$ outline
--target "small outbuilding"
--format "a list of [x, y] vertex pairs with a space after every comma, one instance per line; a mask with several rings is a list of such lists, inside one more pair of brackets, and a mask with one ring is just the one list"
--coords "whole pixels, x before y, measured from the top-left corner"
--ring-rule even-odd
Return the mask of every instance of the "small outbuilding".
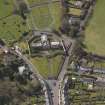
[[26, 69], [25, 66], [21, 66], [19, 67], [18, 68], [20, 76], [21, 75], [23, 74]]

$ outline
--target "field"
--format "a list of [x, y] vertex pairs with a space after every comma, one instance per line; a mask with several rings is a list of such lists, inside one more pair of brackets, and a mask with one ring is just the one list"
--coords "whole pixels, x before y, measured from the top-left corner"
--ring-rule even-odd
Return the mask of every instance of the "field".
[[3, 17], [10, 15], [11, 15], [11, 14], [13, 11], [13, 0], [0, 0], [0, 19]]
[[[38, 0], [28, 0], [28, 1], [30, 5], [31, 8], [32, 6], [31, 11], [31, 13], [33, 18], [33, 22], [35, 23], [36, 28], [44, 30], [42, 29], [48, 29], [53, 28], [58, 29], [61, 23], [60, 24], [61, 19], [60, 21], [61, 17], [61, 6], [60, 2], [52, 2], [49, 0], [42, 0], [44, 1]], [[40, 6], [37, 6], [38, 5]]]
[[61, 24], [61, 18], [62, 12], [61, 14], [62, 10], [61, 3], [57, 2], [52, 4], [51, 5], [51, 11], [53, 18], [53, 22], [52, 27], [56, 29], [58, 29]]
[[[0, 38], [2, 38], [7, 44], [17, 40], [25, 33], [23, 32], [28, 32], [29, 30], [27, 26], [31, 26], [30, 28], [30, 30], [33, 24], [37, 27], [37, 28], [42, 30], [47, 29], [53, 29], [53, 28], [57, 30], [59, 27], [61, 23], [61, 6], [60, 2], [54, 2], [52, 3], [48, 1], [50, 0], [26, 0], [28, 1], [31, 8], [31, 12], [32, 13], [28, 14], [27, 13], [28, 21], [25, 25], [24, 22], [24, 20], [19, 15], [15, 15], [13, 14], [14, 8], [14, 4], [13, 0], [0, 0], [0, 34]], [[38, 58], [32, 59], [33, 65], [34, 63], [37, 67], [39, 71], [44, 77], [51, 76], [55, 76], [59, 73], [58, 68], [60, 63], [61, 57], [60, 55], [49, 60], [48, 59], [44, 57], [42, 58]], [[26, 50], [27, 49], [27, 45], [23, 42], [19, 43], [19, 45], [20, 47]], [[40, 6], [33, 6], [41, 3], [42, 5]], [[46, 4], [42, 4], [46, 2], [48, 3]], [[49, 63], [50, 61], [50, 65]]]
[[46, 78], [49, 77], [56, 77], [59, 71], [59, 67], [61, 62], [61, 56], [57, 56], [50, 59], [45, 58], [47, 57], [39, 57], [41, 58], [38, 57], [31, 59], [32, 62], [36, 67], [41, 75]]
[[41, 3], [51, 1], [49, 0], [42, 0], [44, 1], [40, 0], [27, 0], [29, 3], [31, 5], [35, 3]]
[[7, 18], [2, 20], [1, 22], [0, 20], [0, 38], [4, 39], [6, 42], [11, 42], [17, 39], [21, 36], [22, 36], [22, 35], [26, 30], [27, 32], [27, 27], [22, 24], [23, 21], [21, 17], [17, 16], [13, 15], [15, 16], [11, 16]]
[[[48, 28], [46, 29], [53, 28], [58, 29], [60, 25], [61, 13], [61, 6], [60, 2], [56, 2], [47, 4], [35, 7], [33, 7], [31, 11], [31, 15], [32, 16], [28, 15], [29, 23], [26, 25], [24, 25], [24, 21], [21, 17], [17, 15], [13, 15], [14, 7], [14, 5], [13, 0], [8, 0], [10, 1], [5, 0], [4, 2], [4, 0], [0, 0], [0, 11], [1, 9], [0, 16], [0, 38], [4, 39], [7, 43], [11, 42], [15, 40], [19, 39], [19, 38], [24, 32], [28, 31], [28, 24], [32, 24], [31, 25], [30, 29], [32, 26], [34, 22], [36, 28], [37, 27], [39, 29], [44, 29]], [[28, 0], [30, 4], [30, 8], [33, 3], [33, 5], [35, 4], [42, 3], [42, 4], [47, 1], [50, 1], [48, 0], [43, 0], [43, 2], [40, 0]]]
[[88, 51], [94, 53], [102, 55], [105, 55], [105, 12], [104, 14], [105, 8], [105, 0], [97, 0], [96, 6], [94, 12], [93, 16], [90, 20], [88, 27], [86, 27], [86, 30], [85, 43]]
[[0, 38], [2, 38], [7, 44], [12, 42], [18, 40], [20, 36], [22, 36], [23, 33], [28, 31], [27, 27], [28, 26], [24, 24], [24, 20], [18, 15], [14, 15], [13, 13], [14, 9], [13, 6], [14, 8], [13, 0], [8, 0], [10, 1], [6, 0], [0, 0]]
[[49, 27], [52, 22], [53, 21], [50, 13], [49, 6], [48, 5], [46, 6], [45, 4], [44, 6], [38, 7], [33, 8], [32, 11], [33, 21], [35, 22], [35, 26], [39, 29], [45, 29]]
[[69, 13], [73, 15], [80, 16], [81, 12], [81, 10], [80, 9], [70, 8], [69, 10], [70, 12]]

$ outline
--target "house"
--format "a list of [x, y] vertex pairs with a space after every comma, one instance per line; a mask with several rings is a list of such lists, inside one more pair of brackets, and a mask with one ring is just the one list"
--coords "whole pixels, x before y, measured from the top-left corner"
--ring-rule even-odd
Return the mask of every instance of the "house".
[[92, 90], [93, 88], [93, 84], [88, 84], [88, 90]]
[[76, 6], [80, 8], [82, 7], [83, 3], [80, 1], [76, 1], [75, 3], [75, 7]]
[[25, 66], [21, 66], [19, 67], [18, 68], [19, 74], [22, 75], [26, 69], [26, 67]]
[[75, 25], [73, 26], [77, 25], [76, 26], [80, 24], [80, 18], [74, 17], [70, 17], [68, 21], [70, 25]]
[[58, 48], [62, 47], [62, 46], [60, 42], [54, 41], [56, 42], [51, 42], [50, 45], [51, 43], [51, 48]]
[[39, 43], [41, 42], [37, 43], [32, 43], [31, 46], [32, 48], [37, 49], [46, 50], [50, 49], [54, 49], [59, 48], [57, 49], [62, 48], [62, 46], [60, 42], [58, 41], [59, 42], [55, 41], [53, 42], [47, 42], [41, 43], [43, 42]]
[[31, 45], [32, 48], [37, 49], [43, 50], [54, 49], [58, 48], [58, 49], [62, 47], [62, 46], [61, 42], [57, 41], [49, 41], [47, 35], [44, 34], [40, 36], [40, 42], [32, 42]]
[[41, 41], [42, 43], [46, 43], [48, 41], [47, 36], [48, 35], [43, 34], [41, 37]]

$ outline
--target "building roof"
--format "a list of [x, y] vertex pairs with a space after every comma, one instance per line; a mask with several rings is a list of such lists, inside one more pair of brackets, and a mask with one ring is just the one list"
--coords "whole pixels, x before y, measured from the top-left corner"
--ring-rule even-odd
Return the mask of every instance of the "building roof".
[[21, 66], [19, 67], [18, 68], [20, 76], [21, 75], [22, 75], [25, 69], [25, 66]]
[[44, 42], [47, 42], [47, 35], [43, 34], [41, 37], [42, 44]]
[[76, 1], [75, 5], [81, 7], [82, 6], [82, 2], [80, 1]]
[[60, 44], [60, 42], [51, 42], [51, 45], [54, 46], [59, 46]]

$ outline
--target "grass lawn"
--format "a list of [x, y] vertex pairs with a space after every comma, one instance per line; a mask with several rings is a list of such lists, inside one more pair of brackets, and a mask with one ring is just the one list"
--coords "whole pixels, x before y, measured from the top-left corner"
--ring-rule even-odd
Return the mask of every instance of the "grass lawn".
[[3, 17], [10, 15], [13, 11], [13, 0], [0, 0], [0, 18]]
[[53, 18], [53, 23], [51, 27], [57, 29], [61, 26], [61, 19], [62, 11], [62, 7], [60, 2], [56, 2], [56, 3], [51, 4], [51, 10], [50, 8]]
[[91, 52], [102, 55], [105, 55], [105, 12], [104, 14], [105, 10], [105, 0], [97, 0], [96, 6], [94, 12], [92, 19], [91, 18], [88, 26], [86, 29], [86, 35], [85, 42], [84, 42], [86, 45], [88, 51]]
[[32, 62], [36, 67], [41, 75], [46, 78], [49, 76], [53, 77], [57, 76], [57, 75], [59, 71], [58, 70], [61, 60], [61, 56], [57, 56], [50, 59], [45, 58], [47, 57], [42, 57], [38, 58], [40, 57], [32, 58], [31, 60]]
[[22, 18], [18, 16], [11, 16], [7, 18], [2, 20], [1, 22], [0, 20], [0, 38], [4, 39], [6, 42], [10, 42], [15, 40], [19, 38], [26, 30], [27, 32], [27, 26], [22, 24], [23, 22]]
[[81, 12], [81, 10], [80, 9], [70, 8], [69, 11], [70, 14], [80, 16]]
[[32, 5], [35, 3], [40, 3], [49, 1], [51, 0], [27, 0], [31, 6]]
[[33, 17], [33, 20], [35, 24], [36, 28], [40, 29], [44, 30], [42, 29], [46, 29], [53, 28], [58, 29], [61, 24], [61, 3], [60, 2], [56, 2], [50, 3], [52, 2], [49, 3], [49, 0], [44, 0], [43, 1], [43, 2], [40, 0], [28, 0], [30, 5], [30, 6], [35, 4], [39, 4], [42, 3], [40, 4], [47, 2], [48, 1], [49, 4], [42, 4], [44, 5], [33, 7], [31, 13]]
[[[13, 11], [13, 0], [0, 0], [0, 11], [1, 9], [0, 15], [0, 19], [1, 17], [5, 17], [7, 18], [2, 18], [2, 20], [0, 20], [0, 38], [3, 38], [6, 42], [10, 42], [15, 40], [19, 38], [23, 33], [23, 32], [28, 31], [27, 26], [25, 26], [22, 24], [23, 22], [22, 18], [18, 16], [14, 16], [14, 15], [7, 17], [6, 16], [10, 15]], [[36, 7], [32, 9], [33, 21], [34, 21], [36, 26], [41, 29], [48, 28], [53, 28], [58, 29], [61, 23], [60, 24], [61, 20], [60, 21], [61, 17], [61, 6], [60, 2], [56, 2], [48, 5], [44, 5], [40, 7]], [[33, 4], [34, 3], [41, 3], [43, 2], [40, 0], [28, 0], [29, 2]], [[49, 1], [47, 0], [42, 1], [44, 2]], [[32, 22], [29, 23], [32, 24]], [[30, 22], [30, 19], [29, 20]]]
[[33, 19], [35, 23], [35, 26], [39, 29], [44, 29], [49, 27], [53, 20], [52, 19], [51, 12], [50, 14], [49, 6], [48, 5], [44, 5], [40, 7], [36, 7], [32, 9], [32, 13]]
[[18, 43], [18, 45], [22, 50], [23, 52], [30, 49], [29, 48], [28, 42], [24, 41], [20, 41], [22, 42]]

